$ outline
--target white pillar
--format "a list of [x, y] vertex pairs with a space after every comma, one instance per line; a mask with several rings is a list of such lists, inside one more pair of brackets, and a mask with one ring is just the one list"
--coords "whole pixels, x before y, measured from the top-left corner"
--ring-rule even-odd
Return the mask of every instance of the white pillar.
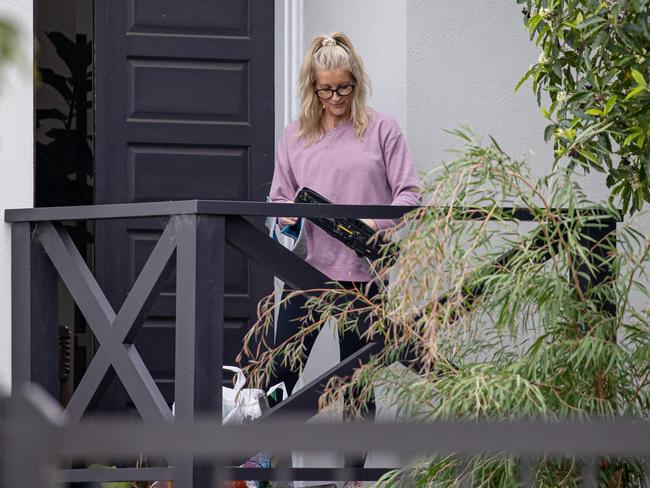
[[303, 53], [303, 11], [304, 7], [303, 0], [276, 0], [275, 5], [275, 129], [275, 141], [279, 139], [285, 126], [297, 117], [299, 112], [298, 80]]
[[[33, 0], [0, 0], [0, 18], [11, 21], [20, 32], [19, 53], [19, 63], [10, 67], [5, 67], [0, 74], [0, 153], [0, 208], [4, 214], [5, 208], [28, 207], [33, 206], [33, 14]], [[11, 386], [11, 276], [10, 226], [4, 222], [3, 216], [0, 231], [0, 392], [8, 391]]]

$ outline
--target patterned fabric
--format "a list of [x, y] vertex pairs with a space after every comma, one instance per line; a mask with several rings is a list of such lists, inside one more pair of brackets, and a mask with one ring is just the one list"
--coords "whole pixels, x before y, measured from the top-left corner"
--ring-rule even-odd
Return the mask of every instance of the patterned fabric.
[[[265, 453], [259, 453], [254, 456], [242, 464], [241, 467], [248, 468], [268, 468], [272, 467], [272, 458], [271, 454]], [[264, 481], [254, 482], [256, 481], [233, 481], [230, 488], [269, 488], [272, 486], [270, 482]]]

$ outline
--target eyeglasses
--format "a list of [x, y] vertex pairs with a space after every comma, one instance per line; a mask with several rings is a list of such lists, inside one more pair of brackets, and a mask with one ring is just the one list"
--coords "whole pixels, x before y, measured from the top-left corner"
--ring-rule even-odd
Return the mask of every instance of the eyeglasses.
[[314, 90], [314, 92], [320, 99], [327, 100], [333, 97], [334, 93], [337, 93], [341, 97], [348, 96], [352, 94], [356, 84], [352, 83], [339, 86], [335, 89], [326, 88]]

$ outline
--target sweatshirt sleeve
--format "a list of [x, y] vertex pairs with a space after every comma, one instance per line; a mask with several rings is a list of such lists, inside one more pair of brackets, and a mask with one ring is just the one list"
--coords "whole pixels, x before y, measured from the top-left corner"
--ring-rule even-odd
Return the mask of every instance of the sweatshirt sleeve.
[[[391, 190], [392, 198], [391, 205], [399, 205], [416, 206], [420, 204], [420, 183], [415, 166], [413, 162], [410, 150], [403, 134], [399, 134], [390, 138], [386, 143], [384, 149], [384, 156], [388, 183]], [[396, 224], [396, 221], [392, 219], [375, 219], [379, 230], [383, 230]]]
[[298, 189], [298, 185], [295, 179], [289, 160], [287, 142], [287, 133], [285, 132], [279, 140], [272, 182], [269, 196], [271, 201], [276, 202], [292, 202]]

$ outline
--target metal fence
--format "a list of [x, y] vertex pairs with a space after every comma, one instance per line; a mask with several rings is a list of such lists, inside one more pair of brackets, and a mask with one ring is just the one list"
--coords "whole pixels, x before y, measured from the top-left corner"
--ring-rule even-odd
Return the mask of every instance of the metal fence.
[[[257, 425], [232, 430], [213, 422], [193, 423], [203, 414], [219, 416], [221, 409], [221, 367], [223, 342], [225, 245], [230, 245], [297, 289], [329, 288], [328, 278], [268, 237], [249, 218], [269, 215], [307, 217], [398, 218], [413, 207], [342, 205], [303, 205], [192, 200], [184, 201], [12, 210], [6, 211], [5, 220], [12, 223], [12, 384], [37, 383], [54, 397], [57, 390], [57, 281], [60, 276], [101, 345], [64, 411], [65, 422], [53, 407], [37, 414], [32, 407], [45, 399], [17, 398], [5, 402], [4, 469], [10, 486], [44, 486], [43, 481], [88, 481], [173, 479], [175, 488], [212, 485], [207, 472], [192, 457], [208, 457], [219, 477], [242, 479], [339, 479], [376, 480], [386, 470], [290, 469], [252, 472], [228, 466], [230, 460], [266, 449], [281, 452], [296, 450], [391, 450], [397, 452], [459, 452], [465, 455], [481, 452], [505, 452], [532, 455], [555, 452], [572, 455], [620, 454], [629, 446], [627, 438], [607, 451], [605, 442], [615, 438], [611, 426], [575, 426], [568, 430], [543, 424], [515, 425], [440, 424], [423, 426], [291, 426], [290, 437], [274, 426]], [[121, 308], [114, 311], [61, 221], [135, 218], [167, 218], [165, 228]], [[175, 267], [177, 284], [176, 307], [175, 420], [133, 342], [163, 285]], [[295, 422], [314, 416], [322, 387], [333, 375], [347, 376], [381, 346], [371, 343], [326, 372], [263, 416], [264, 423], [289, 410]], [[117, 374], [146, 424], [79, 424], [92, 401], [102, 394], [108, 374]], [[100, 472], [84, 469], [53, 470], [82, 455], [125, 456], [144, 452], [166, 456], [168, 466], [143, 469], [127, 468]], [[608, 218], [593, 239], [612, 234], [617, 222]], [[528, 211], [511, 209], [512, 218], [525, 221], [535, 220]], [[484, 218], [482, 212], [470, 211], [460, 219]], [[29, 464], [35, 458], [43, 470], [29, 470]], [[17, 483], [20, 476], [33, 476], [33, 483]], [[591, 446], [580, 442], [589, 439], [601, 439]], [[644, 423], [635, 431], [649, 433]], [[572, 441], [568, 433], [581, 434]], [[554, 433], [547, 443], [539, 441]], [[622, 423], [625, 434], [631, 431]]]
[[[481, 454], [513, 455], [519, 457], [521, 485], [533, 487], [535, 460], [552, 457], [577, 457], [582, 461], [582, 486], [597, 487], [596, 464], [599, 458], [614, 456], [650, 460], [650, 422], [623, 418], [615, 422], [553, 422], [531, 421], [499, 422], [441, 422], [410, 424], [308, 424], [286, 421], [248, 424], [243, 426], [223, 426], [215, 418], [196, 418], [193, 422], [181, 421], [147, 424], [131, 419], [110, 419], [75, 422], [67, 419], [56, 402], [39, 388], [22, 388], [13, 397], [0, 400], [0, 486], [49, 488], [80, 480], [72, 470], [59, 469], [71, 460], [91, 457], [95, 459], [135, 458], [144, 453], [153, 457], [176, 459], [190, 456], [202, 464], [207, 474], [199, 487], [217, 487], [222, 480], [375, 480], [387, 470], [338, 468], [243, 468], [231, 466], [232, 460], [251, 453], [251, 446], [262, 452], [286, 453], [295, 450], [305, 451], [359, 453], [375, 450], [419, 456], [436, 453], [453, 453], [463, 460]], [[174, 479], [174, 468], [165, 466], [154, 468], [97, 470], [92, 477], [95, 481]]]
[[[117, 375], [144, 421], [152, 424], [172, 421], [171, 410], [133, 343], [167, 278], [176, 269], [176, 317], [174, 392], [176, 420], [190, 421], [198, 414], [220, 413], [223, 357], [225, 246], [229, 245], [296, 289], [310, 290], [334, 286], [326, 276], [271, 239], [250, 219], [265, 216], [399, 218], [413, 207], [383, 206], [296, 204], [192, 200], [183, 201], [6, 210], [4, 219], [12, 224], [12, 381], [14, 385], [29, 382], [39, 384], [54, 397], [58, 392], [57, 352], [57, 314], [58, 278], [62, 281], [82, 313], [100, 346], [65, 408], [66, 416], [77, 422], [104, 392], [111, 376]], [[167, 219], [162, 234], [119, 310], [114, 310], [62, 222], [131, 218]], [[377, 346], [370, 344], [328, 371], [267, 413], [265, 419], [289, 409], [304, 419], [315, 415], [321, 386], [332, 376], [350, 374], [355, 365], [366, 360]], [[201, 482], [192, 458], [183, 457], [173, 460], [175, 488], [190, 488]], [[79, 469], [73, 474], [80, 480], [95, 475], [86, 469]]]

